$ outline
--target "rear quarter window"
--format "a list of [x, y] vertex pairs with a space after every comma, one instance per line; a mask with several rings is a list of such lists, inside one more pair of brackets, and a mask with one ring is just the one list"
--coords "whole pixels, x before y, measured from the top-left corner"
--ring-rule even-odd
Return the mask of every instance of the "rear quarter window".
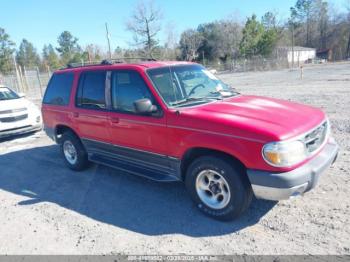
[[63, 73], [59, 74], [54, 74], [50, 80], [50, 81], [46, 90], [43, 101], [43, 104], [60, 105], [65, 106], [63, 105], [68, 105], [69, 103], [70, 96], [73, 83], [74, 75], [73, 73]]

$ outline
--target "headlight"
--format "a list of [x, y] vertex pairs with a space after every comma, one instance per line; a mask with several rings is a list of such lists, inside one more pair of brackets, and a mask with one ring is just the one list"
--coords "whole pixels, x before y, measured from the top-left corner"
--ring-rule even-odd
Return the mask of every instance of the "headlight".
[[262, 154], [264, 158], [267, 163], [273, 166], [280, 167], [286, 167], [291, 166], [300, 162], [306, 159], [307, 155], [305, 146], [303, 142], [296, 140], [298, 141], [282, 142], [275, 142], [266, 144], [263, 148]]

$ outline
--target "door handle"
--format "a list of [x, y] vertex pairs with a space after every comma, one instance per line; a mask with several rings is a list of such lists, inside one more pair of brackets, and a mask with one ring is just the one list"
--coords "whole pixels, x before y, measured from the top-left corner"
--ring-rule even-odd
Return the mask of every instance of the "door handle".
[[72, 114], [74, 118], [78, 118], [79, 117], [79, 113], [77, 112], [73, 112]]
[[119, 123], [119, 118], [115, 117], [110, 117], [110, 121], [112, 124], [116, 124]]

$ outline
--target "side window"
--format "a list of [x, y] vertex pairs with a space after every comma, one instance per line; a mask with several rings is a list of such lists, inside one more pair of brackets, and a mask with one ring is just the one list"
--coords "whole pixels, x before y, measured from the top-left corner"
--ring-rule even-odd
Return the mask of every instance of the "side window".
[[76, 106], [93, 109], [106, 109], [105, 93], [105, 89], [106, 71], [95, 71], [93, 72], [87, 72], [83, 73], [80, 77], [78, 90], [77, 95]]
[[74, 77], [73, 73], [57, 73], [52, 76], [52, 77], [49, 82], [47, 89], [44, 96], [43, 103], [43, 104], [62, 105], [67, 105], [69, 104], [69, 100]]
[[138, 72], [132, 71], [121, 70], [112, 72], [111, 83], [111, 89], [112, 105], [113, 109], [121, 112], [132, 113], [132, 114], [136, 113], [134, 105], [134, 101], [144, 98], [148, 98], [154, 103], [153, 97], [146, 84]]

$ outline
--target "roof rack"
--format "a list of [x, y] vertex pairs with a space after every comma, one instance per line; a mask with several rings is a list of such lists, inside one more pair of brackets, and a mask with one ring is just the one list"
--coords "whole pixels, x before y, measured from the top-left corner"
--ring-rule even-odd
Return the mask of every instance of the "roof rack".
[[95, 66], [107, 65], [111, 65], [119, 63], [126, 63], [130, 61], [131, 60], [146, 61], [150, 62], [151, 61], [157, 61], [157, 60], [153, 58], [137, 57], [122, 57], [124, 58], [106, 59], [101, 61], [97, 61], [85, 62], [83, 61], [79, 63], [70, 63], [65, 67], [61, 68], [61, 70], [73, 68], [78, 68], [82, 67]]

